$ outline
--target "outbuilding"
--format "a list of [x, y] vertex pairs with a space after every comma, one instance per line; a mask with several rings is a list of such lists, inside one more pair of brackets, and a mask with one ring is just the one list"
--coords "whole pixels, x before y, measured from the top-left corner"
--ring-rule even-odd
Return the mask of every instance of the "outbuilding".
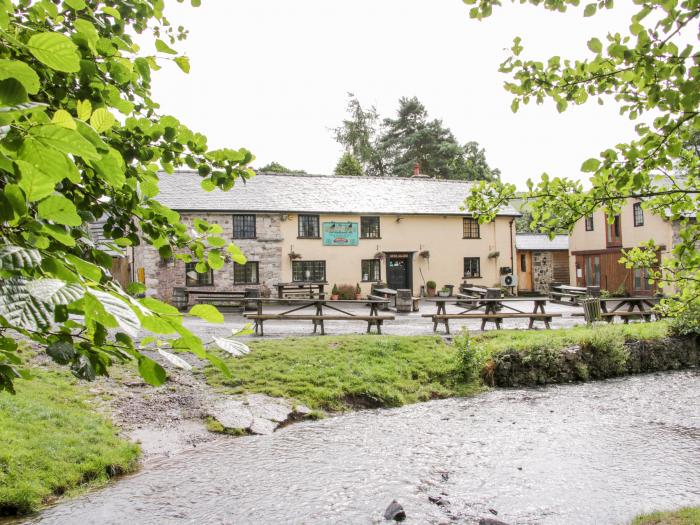
[[516, 235], [518, 291], [525, 292], [547, 293], [552, 283], [570, 284], [569, 262], [569, 237], [565, 235], [556, 235], [553, 239], [545, 234], [522, 233]]

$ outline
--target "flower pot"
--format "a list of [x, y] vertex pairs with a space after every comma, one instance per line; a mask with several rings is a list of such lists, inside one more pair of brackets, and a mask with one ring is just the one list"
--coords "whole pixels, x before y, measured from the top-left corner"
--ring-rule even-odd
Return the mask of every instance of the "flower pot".
[[436, 289], [432, 288], [427, 288], [427, 293], [429, 297], [434, 297], [436, 293]]
[[337, 294], [333, 295], [331, 295], [331, 300], [337, 300], [339, 299], [339, 295]]
[[441, 297], [450, 297], [450, 292], [445, 290], [446, 291], [441, 290], [438, 292], [438, 296]]
[[362, 299], [362, 295], [360, 292], [359, 294], [355, 294], [355, 298], [356, 300], [360, 300]]

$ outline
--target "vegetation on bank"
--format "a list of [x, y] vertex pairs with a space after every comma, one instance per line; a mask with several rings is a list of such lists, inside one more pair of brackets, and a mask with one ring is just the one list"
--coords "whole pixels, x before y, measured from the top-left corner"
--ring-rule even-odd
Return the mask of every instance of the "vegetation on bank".
[[700, 525], [700, 507], [687, 507], [676, 511], [662, 512], [656, 512], [649, 514], [641, 515], [635, 518], [630, 525]]
[[118, 437], [113, 427], [90, 405], [88, 392], [78, 385], [75, 379], [64, 373], [37, 371], [32, 380], [15, 380], [16, 396], [0, 391], [0, 505], [0, 516], [33, 512], [56, 497], [81, 487], [104, 484], [111, 476], [134, 470], [139, 452], [138, 446]]
[[296, 400], [314, 409], [341, 411], [359, 407], [392, 407], [433, 399], [468, 395], [480, 391], [482, 371], [496, 355], [511, 350], [524, 351], [536, 356], [543, 352], [560, 350], [575, 344], [604, 348], [629, 340], [645, 340], [663, 338], [667, 333], [666, 323], [640, 323], [593, 328], [581, 327], [563, 330], [541, 331], [493, 331], [470, 337], [460, 334], [451, 345], [438, 336], [364, 336], [312, 337], [257, 340], [250, 343], [251, 353], [242, 357], [224, 359], [232, 374], [228, 378], [211, 365], [204, 370], [209, 384], [231, 393], [259, 393]]

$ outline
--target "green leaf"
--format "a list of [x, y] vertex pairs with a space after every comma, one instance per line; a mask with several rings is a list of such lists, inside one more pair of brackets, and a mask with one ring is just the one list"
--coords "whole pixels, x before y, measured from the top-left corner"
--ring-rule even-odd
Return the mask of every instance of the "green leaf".
[[64, 4], [76, 11], [84, 10], [87, 6], [84, 0], [64, 0]]
[[221, 269], [224, 266], [225, 262], [219, 251], [213, 250], [209, 252], [207, 257], [209, 265], [212, 269], [217, 270]]
[[68, 199], [62, 195], [51, 195], [39, 203], [38, 208], [38, 215], [43, 218], [59, 224], [70, 226], [80, 226], [82, 223], [82, 218], [78, 215], [76, 206]]
[[145, 356], [140, 356], [138, 365], [139, 373], [144, 380], [149, 384], [153, 386], [160, 386], [166, 381], [167, 375], [164, 369], [155, 361]]
[[0, 280], [0, 316], [4, 317], [7, 322], [11, 324], [27, 330], [35, 330], [46, 327], [52, 324], [53, 320], [53, 309], [30, 294], [26, 286], [26, 280], [19, 278], [12, 278], [10, 279]]
[[90, 100], [81, 100], [83, 101], [78, 101], [76, 107], [78, 118], [82, 120], [87, 122], [90, 117], [92, 113], [92, 106]]
[[246, 257], [240, 249], [234, 244], [229, 244], [226, 251], [232, 257], [233, 261], [239, 264], [244, 264], [248, 261]]
[[76, 245], [75, 239], [71, 236], [70, 232], [66, 231], [65, 227], [61, 225], [51, 224], [46, 224], [46, 223], [42, 225], [42, 232], [50, 236], [65, 246], [72, 247]]
[[189, 310], [189, 315], [198, 317], [208, 322], [215, 323], [224, 323], [224, 317], [214, 306], [210, 305], [202, 304], [194, 305], [190, 311]]
[[180, 68], [183, 72], [188, 73], [190, 72], [190, 65], [189, 58], [184, 56], [180, 56], [175, 58], [174, 61]]
[[61, 305], [68, 305], [82, 298], [85, 293], [85, 289], [80, 285], [73, 283], [67, 283], [59, 279], [44, 278], [30, 281], [28, 281], [26, 285], [30, 294], [40, 301], [56, 306]]
[[46, 349], [46, 353], [57, 363], [63, 365], [67, 365], [75, 358], [77, 354], [74, 347], [70, 342], [63, 341], [50, 344]]
[[122, 299], [112, 294], [95, 289], [90, 289], [89, 294], [96, 297], [107, 313], [113, 316], [122, 330], [127, 334], [133, 337], [137, 336], [141, 323], [131, 307]]
[[71, 115], [66, 111], [62, 109], [58, 109], [54, 114], [52, 121], [53, 123], [66, 128], [76, 130], [76, 124]]
[[602, 52], [603, 47], [601, 41], [597, 38], [591, 38], [587, 43], [588, 47], [591, 51], [595, 53], [599, 53]]
[[15, 271], [33, 268], [41, 264], [42, 259], [39, 251], [32, 248], [28, 248], [12, 245], [5, 245], [0, 248], [0, 270]]
[[597, 5], [594, 3], [587, 5], [584, 10], [584, 17], [590, 17], [596, 14], [597, 9]]
[[121, 20], [121, 16], [118, 10], [112, 7], [108, 6], [103, 6], [101, 9], [104, 13], [109, 15], [116, 19], [117, 20]]
[[30, 38], [27, 44], [29, 50], [35, 58], [47, 66], [58, 71], [71, 73], [80, 71], [80, 57], [77, 46], [65, 35], [53, 32], [43, 32], [34, 35]]
[[4, 80], [9, 78], [13, 78], [22, 84], [27, 93], [35, 94], [39, 91], [40, 85], [40, 79], [36, 72], [29, 66], [23, 62], [15, 60], [5, 60], [0, 60], [0, 80]]
[[586, 172], [595, 172], [598, 168], [600, 164], [600, 160], [595, 158], [589, 158], [583, 163], [581, 167], [581, 171]]
[[116, 188], [120, 188], [126, 181], [124, 170], [120, 164], [119, 160], [112, 153], [107, 153], [101, 157], [98, 161], [93, 161], [92, 164], [109, 185]]
[[68, 262], [73, 265], [77, 272], [86, 279], [96, 282], [100, 282], [102, 278], [102, 271], [99, 267], [72, 254], [66, 254], [65, 259]]
[[81, 182], [81, 176], [75, 164], [64, 154], [52, 147], [44, 144], [32, 138], [27, 138], [23, 143], [19, 152], [19, 158], [24, 161], [30, 163], [43, 172], [48, 178], [56, 183], [66, 178], [75, 183]]
[[177, 51], [176, 51], [168, 46], [164, 41], [160, 39], [156, 39], [155, 44], [156, 50], [163, 53], [172, 54], [177, 54]]
[[114, 116], [105, 108], [97, 108], [93, 113], [90, 119], [90, 124], [98, 133], [102, 133], [110, 129], [114, 124], [116, 120]]
[[19, 187], [23, 190], [29, 202], [33, 202], [44, 198], [53, 193], [55, 186], [58, 181], [52, 180], [48, 175], [31, 164], [21, 160], [16, 160], [15, 163], [19, 169], [20, 173], [20, 179], [18, 183]]
[[37, 127], [31, 129], [30, 133], [40, 141], [45, 144], [51, 146], [64, 153], [78, 155], [87, 160], [99, 160], [100, 157], [92, 143], [87, 140], [77, 131], [50, 124]]
[[15, 106], [24, 103], [28, 101], [27, 93], [22, 84], [18, 81], [12, 78], [0, 81], [0, 105], [7, 106]]

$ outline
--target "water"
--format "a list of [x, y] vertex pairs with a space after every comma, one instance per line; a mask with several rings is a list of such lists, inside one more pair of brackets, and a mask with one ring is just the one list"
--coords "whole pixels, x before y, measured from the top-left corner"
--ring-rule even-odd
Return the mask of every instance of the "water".
[[[51, 508], [28, 522], [47, 524], [153, 524], [384, 523], [382, 512], [394, 498], [405, 506], [409, 524], [474, 523], [482, 516], [496, 517], [511, 524], [621, 524], [640, 512], [700, 503], [700, 371], [690, 371], [537, 389], [498, 390], [474, 398], [438, 401], [386, 411], [365, 411], [310, 423], [295, 424], [271, 436], [227, 440], [149, 467], [102, 490]], [[440, 496], [450, 503], [441, 506], [430, 502], [428, 496]]]

